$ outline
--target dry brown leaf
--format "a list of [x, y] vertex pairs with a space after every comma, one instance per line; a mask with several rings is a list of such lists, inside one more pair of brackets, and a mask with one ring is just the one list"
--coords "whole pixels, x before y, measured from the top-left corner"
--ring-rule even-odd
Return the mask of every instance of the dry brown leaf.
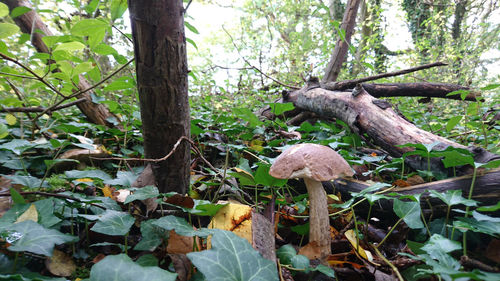
[[76, 265], [71, 257], [63, 252], [56, 249], [54, 249], [52, 257], [48, 257], [45, 262], [46, 267], [50, 273], [56, 276], [60, 276], [65, 277], [71, 276], [76, 269]]
[[20, 215], [16, 221], [16, 223], [22, 222], [24, 221], [31, 220], [35, 222], [38, 222], [38, 213], [34, 204], [31, 204], [29, 208], [21, 215]]
[[300, 248], [298, 254], [306, 256], [307, 258], [311, 260], [318, 259], [321, 257], [321, 251], [317, 243], [317, 241], [313, 241]]
[[192, 252], [197, 249], [197, 250], [201, 250], [201, 245], [198, 237], [196, 237], [196, 248], [194, 248], [194, 237], [184, 236], [178, 235], [174, 230], [170, 230], [167, 248], [167, 253], [172, 254], [186, 254]]

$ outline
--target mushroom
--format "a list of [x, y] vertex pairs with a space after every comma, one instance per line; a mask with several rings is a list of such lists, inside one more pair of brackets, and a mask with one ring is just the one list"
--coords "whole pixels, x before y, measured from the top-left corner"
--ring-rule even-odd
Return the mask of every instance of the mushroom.
[[281, 155], [277, 157], [270, 169], [269, 174], [274, 177], [280, 179], [303, 178], [308, 192], [310, 205], [309, 210], [310, 219], [309, 242], [315, 241], [320, 249], [321, 260], [331, 253], [331, 246], [329, 217], [326, 193], [323, 188], [321, 181], [329, 181], [344, 176], [353, 176], [351, 168], [344, 158], [332, 149], [323, 145], [313, 144], [297, 144], [283, 151]]

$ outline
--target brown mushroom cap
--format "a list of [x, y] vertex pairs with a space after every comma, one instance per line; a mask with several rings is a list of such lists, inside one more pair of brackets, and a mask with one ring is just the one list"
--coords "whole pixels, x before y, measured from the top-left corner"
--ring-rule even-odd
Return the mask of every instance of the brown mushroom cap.
[[326, 181], [335, 179], [339, 177], [353, 175], [351, 168], [344, 158], [332, 149], [323, 145], [313, 144], [297, 144], [285, 150], [275, 161], [271, 167], [269, 173], [273, 177], [282, 179], [295, 178], [309, 178], [318, 181]]

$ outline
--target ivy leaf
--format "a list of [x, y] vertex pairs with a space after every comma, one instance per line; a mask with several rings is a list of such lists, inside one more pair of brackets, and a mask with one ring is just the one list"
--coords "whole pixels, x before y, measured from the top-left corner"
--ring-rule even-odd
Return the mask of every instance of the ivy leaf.
[[90, 281], [147, 281], [151, 280], [174, 281], [176, 280], [177, 274], [166, 271], [156, 266], [142, 266], [132, 261], [131, 258], [124, 254], [112, 255], [106, 257], [92, 267], [90, 274]]
[[438, 192], [434, 190], [430, 190], [430, 196], [435, 198], [439, 198], [441, 200], [446, 204], [449, 206], [457, 205], [458, 204], [462, 204], [468, 206], [475, 206], [477, 205], [477, 201], [473, 200], [465, 199], [467, 198], [462, 197], [462, 190], [448, 190], [444, 193]]
[[159, 227], [153, 224], [156, 220], [149, 220], [142, 222], [140, 227], [142, 236], [141, 240], [136, 245], [133, 250], [142, 251], [154, 251], [155, 248], [161, 244], [163, 238], [167, 236], [167, 232]]
[[72, 171], [67, 171], [65, 172], [65, 176], [71, 179], [91, 178], [95, 178], [100, 179], [105, 181], [107, 180], [111, 180], [111, 176], [110, 176], [106, 173], [104, 171], [98, 170], [86, 170], [82, 171], [76, 170], [70, 170]]
[[118, 171], [115, 179], [111, 179], [107, 180], [104, 181], [105, 184], [114, 185], [119, 185], [125, 187], [131, 187], [132, 183], [136, 180], [139, 175], [138, 174], [131, 171]]
[[272, 111], [272, 113], [276, 115], [280, 115], [287, 111], [289, 111], [295, 109], [295, 107], [293, 103], [289, 102], [287, 103], [267, 103], [265, 104], [269, 105]]
[[275, 178], [270, 175], [269, 174], [270, 164], [259, 164], [259, 166], [256, 171], [254, 179], [257, 184], [261, 184], [265, 186], [272, 186], [276, 187], [285, 185], [287, 181], [287, 179], [279, 179]]
[[243, 120], [248, 122], [250, 124], [248, 124], [251, 128], [255, 128], [255, 127], [260, 125], [264, 123], [263, 122], [259, 120], [259, 118], [248, 108], [235, 108], [231, 111], [233, 111], [233, 113], [237, 115], [237, 117], [242, 119]]
[[6, 175], [3, 177], [5, 177], [12, 180], [12, 183], [21, 185], [30, 189], [33, 189], [38, 188], [42, 186], [44, 187], [48, 186], [47, 182], [42, 182], [42, 180], [36, 177], [30, 176], [24, 176], [14, 175], [12, 176]]
[[462, 248], [459, 242], [448, 239], [438, 234], [433, 234], [429, 240], [425, 244], [421, 249], [428, 253], [431, 257], [435, 258], [439, 257], [441, 253], [449, 253], [453, 251], [458, 250]]
[[104, 234], [113, 236], [124, 235], [128, 233], [131, 227], [135, 221], [134, 217], [127, 213], [118, 211], [110, 210], [106, 210], [105, 212], [99, 215], [86, 215], [80, 214], [79, 216], [83, 217], [90, 220], [98, 220], [95, 224], [91, 229], [93, 231]]
[[398, 199], [394, 199], [393, 209], [397, 216], [403, 219], [408, 226], [413, 229], [423, 228], [424, 226], [420, 218], [420, 204], [417, 202], [404, 202]]
[[188, 223], [185, 219], [178, 217], [169, 215], [171, 216], [166, 216], [159, 219], [153, 222], [152, 224], [166, 230], [174, 230], [178, 234], [182, 236], [188, 236], [192, 237], [193, 236], [206, 237], [212, 234], [213, 230], [205, 229], [195, 230], [192, 225]]
[[52, 252], [55, 245], [64, 244], [64, 243], [77, 241], [78, 237], [73, 236], [61, 233], [59, 231], [52, 229], [48, 229], [37, 223], [31, 220], [27, 220], [22, 222], [10, 225], [8, 229], [14, 233], [19, 238], [12, 242], [10, 247], [8, 247], [8, 250], [18, 252], [25, 251], [46, 256], [52, 256]]
[[127, 204], [136, 200], [145, 200], [145, 199], [157, 197], [159, 194], [158, 188], [155, 186], [144, 186], [146, 187], [138, 188], [136, 189], [133, 194], [129, 195], [126, 199], [124, 203], [125, 204]]
[[271, 261], [263, 258], [257, 251], [253, 249], [246, 239], [242, 238], [231, 232], [222, 230], [214, 229], [214, 234], [211, 241], [212, 245], [212, 249], [199, 252], [191, 252], [186, 255], [204, 276], [206, 280], [220, 280], [223, 275], [225, 280], [238, 281], [274, 280], [278, 280], [278, 275], [275, 264]]

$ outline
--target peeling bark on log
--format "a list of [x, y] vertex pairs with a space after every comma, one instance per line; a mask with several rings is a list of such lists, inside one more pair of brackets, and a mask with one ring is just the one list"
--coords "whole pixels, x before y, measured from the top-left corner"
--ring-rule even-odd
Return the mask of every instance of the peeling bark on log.
[[[21, 31], [31, 35], [31, 42], [38, 52], [43, 53], [50, 53], [50, 51], [42, 39], [45, 36], [49, 36], [53, 35], [47, 26], [43, 22], [43, 21], [33, 8], [30, 2], [25, 0], [2, 0], [9, 8], [10, 11], [17, 7], [25, 6], [33, 10], [15, 18], [14, 17], [14, 22], [20, 27]], [[110, 112], [108, 108], [105, 105], [92, 102], [92, 98], [91, 97], [92, 91], [87, 91], [78, 96], [78, 98], [85, 98], [85, 101], [77, 103], [77, 106], [90, 122], [101, 125], [104, 125], [109, 127], [122, 129], [121, 124], [110, 122], [110, 120], [120, 120], [117, 116]], [[78, 89], [83, 90], [88, 89], [91, 85], [81, 74], [79, 77]], [[36, 32], [36, 30], [40, 30], [42, 32]]]
[[432, 97], [452, 99], [461, 100], [460, 95], [445, 96], [449, 93], [460, 90], [472, 91], [466, 96], [465, 100], [472, 101], [476, 101], [476, 97], [479, 97], [479, 93], [473, 91], [469, 88], [454, 84], [436, 83], [405, 83], [383, 84], [366, 84], [364, 83], [360, 85], [371, 95], [375, 97], [384, 97], [407, 96], [411, 96]]
[[[373, 142], [394, 157], [400, 157], [406, 152], [413, 150], [412, 148], [396, 146], [411, 143], [415, 144], [420, 143], [428, 144], [439, 142], [434, 150], [443, 150], [450, 146], [458, 148], [467, 149], [473, 153], [476, 162], [488, 162], [496, 159], [500, 159], [500, 155], [493, 154], [483, 149], [475, 147], [469, 148], [444, 138], [423, 130], [401, 117], [392, 109], [388, 103], [376, 99], [370, 95], [363, 89], [354, 97], [352, 93], [348, 92], [329, 91], [319, 88], [308, 90], [304, 88], [284, 96], [284, 102], [292, 102], [300, 109], [311, 111], [323, 117], [330, 118], [337, 118], [345, 122], [353, 132], [361, 136], [367, 135]], [[417, 156], [408, 156], [405, 161], [410, 167], [420, 170], [427, 170], [427, 161]], [[431, 170], [442, 173], [451, 173], [447, 171], [439, 158], [431, 158]], [[458, 170], [459, 174], [467, 173], [468, 169]]]
[[[445, 213], [447, 208], [443, 201], [437, 198], [430, 198], [428, 190], [432, 190], [443, 193], [449, 190], [462, 190], [462, 196], [467, 199], [472, 179], [472, 175], [457, 177], [413, 186], [402, 188], [395, 188], [390, 191], [409, 195], [418, 194], [422, 194], [421, 201], [421, 208], [427, 212], [433, 211], [434, 215]], [[475, 183], [473, 192], [472, 199], [477, 201], [484, 206], [497, 204], [500, 197], [500, 168], [483, 172], [478, 172]], [[350, 198], [350, 192], [360, 192], [371, 185], [361, 181], [350, 179], [340, 179], [332, 182], [335, 192], [340, 192], [344, 201]], [[380, 200], [372, 206], [376, 212], [392, 212], [392, 200]], [[432, 211], [429, 206], [429, 202], [432, 207]]]

